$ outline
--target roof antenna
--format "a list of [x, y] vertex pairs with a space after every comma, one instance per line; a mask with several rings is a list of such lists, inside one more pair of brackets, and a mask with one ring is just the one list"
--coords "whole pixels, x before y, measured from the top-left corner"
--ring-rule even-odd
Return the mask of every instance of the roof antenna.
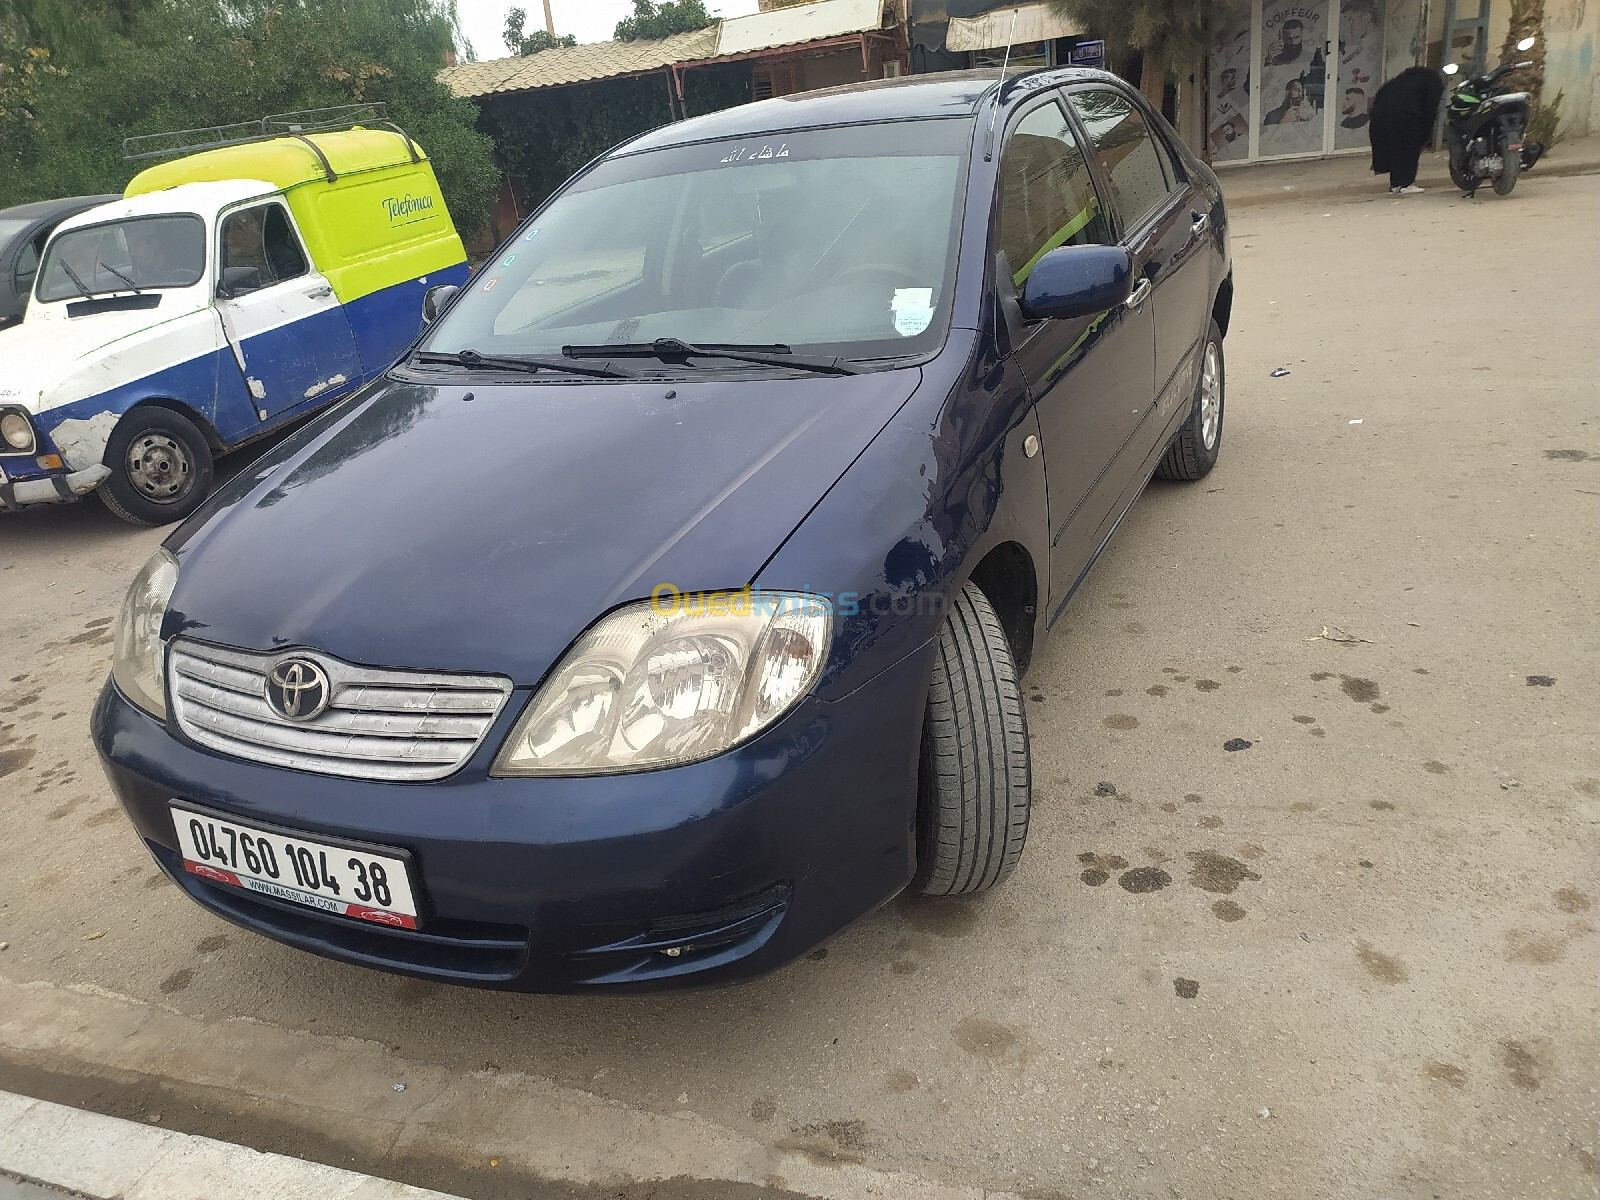
[[[999, 87], [1003, 87], [1015, 38], [1015, 34], [1020, 8], [1014, 8], [1008, 40], [1000, 74]], [[986, 137], [985, 150], [985, 161], [991, 161], [993, 156], [993, 145], [995, 128], [1001, 103], [1001, 92], [997, 91], [994, 112], [991, 117], [991, 123]]]

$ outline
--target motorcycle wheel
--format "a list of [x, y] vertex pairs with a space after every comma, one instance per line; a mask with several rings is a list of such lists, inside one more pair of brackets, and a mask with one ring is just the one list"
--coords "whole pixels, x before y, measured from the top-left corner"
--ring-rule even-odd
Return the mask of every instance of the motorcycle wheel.
[[1466, 148], [1459, 137], [1452, 133], [1450, 140], [1448, 158], [1450, 176], [1453, 184], [1462, 191], [1469, 194], [1476, 190], [1478, 182], [1466, 169]]
[[1501, 156], [1503, 164], [1501, 171], [1493, 182], [1493, 191], [1500, 196], [1509, 196], [1515, 187], [1521, 171], [1521, 152], [1503, 151]]

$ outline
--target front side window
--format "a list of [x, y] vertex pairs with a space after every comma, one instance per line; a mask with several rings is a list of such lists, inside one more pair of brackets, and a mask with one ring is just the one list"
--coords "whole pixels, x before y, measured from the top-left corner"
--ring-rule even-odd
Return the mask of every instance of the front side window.
[[1115, 240], [1078, 140], [1061, 107], [1054, 100], [1026, 114], [1010, 135], [1001, 164], [999, 202], [999, 238], [1016, 286], [1021, 287], [1042, 255], [1063, 246], [1111, 243]]
[[610, 159], [560, 194], [475, 277], [470, 289], [430, 331], [425, 349], [442, 354], [472, 349], [486, 355], [559, 355], [568, 346], [639, 344], [667, 338], [702, 344], [774, 346], [861, 359], [907, 356], [938, 348], [948, 327], [971, 122], [939, 120], [829, 129], [671, 148]]
[[45, 232], [29, 240], [19, 250], [14, 269], [14, 289], [17, 295], [25, 295], [30, 291], [37, 272], [40, 259], [40, 253], [49, 235]]
[[114, 221], [61, 232], [49, 243], [39, 274], [37, 300], [47, 302], [113, 293], [193, 286], [203, 277], [205, 266], [205, 225], [197, 215], [165, 215]]
[[223, 222], [220, 234], [222, 279], [234, 297], [305, 275], [308, 271], [307, 260], [282, 205], [273, 203], [240, 210], [228, 215]]
[[1150, 127], [1140, 110], [1128, 99], [1114, 90], [1096, 88], [1069, 92], [1069, 100], [1085, 126], [1102, 169], [1112, 185], [1112, 201], [1121, 216], [1124, 230], [1134, 230], [1164, 202], [1174, 185]]

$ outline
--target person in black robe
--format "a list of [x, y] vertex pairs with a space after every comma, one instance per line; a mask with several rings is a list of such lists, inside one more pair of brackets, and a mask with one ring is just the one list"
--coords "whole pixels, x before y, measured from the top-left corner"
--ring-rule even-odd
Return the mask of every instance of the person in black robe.
[[1391, 194], [1413, 194], [1423, 190], [1415, 185], [1422, 149], [1431, 140], [1445, 86], [1442, 75], [1428, 68], [1419, 66], [1407, 69], [1384, 84], [1373, 99], [1368, 127], [1372, 150], [1372, 170], [1374, 174], [1389, 173]]

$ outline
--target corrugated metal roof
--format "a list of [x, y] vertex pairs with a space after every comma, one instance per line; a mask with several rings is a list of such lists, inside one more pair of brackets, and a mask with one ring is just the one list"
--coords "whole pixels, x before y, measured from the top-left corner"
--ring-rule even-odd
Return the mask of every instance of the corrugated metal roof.
[[714, 25], [706, 29], [658, 40], [612, 41], [548, 49], [533, 55], [462, 64], [445, 68], [438, 76], [457, 97], [473, 97], [546, 88], [660, 71], [676, 63], [713, 57], [716, 53], [718, 28]]
[[724, 20], [716, 50], [718, 56], [750, 53], [768, 49], [881, 29], [885, 23], [886, 9], [892, 16], [893, 0], [815, 0], [810, 3]]
[[946, 38], [946, 50], [953, 52], [1002, 49], [1013, 42], [1020, 44], [1080, 35], [1084, 32], [1070, 19], [1057, 13], [1048, 3], [1030, 3], [992, 10], [979, 16], [949, 19]]

